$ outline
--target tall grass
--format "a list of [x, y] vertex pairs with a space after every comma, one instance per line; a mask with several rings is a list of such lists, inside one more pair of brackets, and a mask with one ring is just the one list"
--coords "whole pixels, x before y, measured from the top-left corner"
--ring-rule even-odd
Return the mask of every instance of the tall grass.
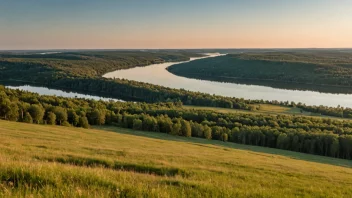
[[150, 165], [138, 164], [129, 163], [116, 161], [113, 162], [101, 159], [96, 158], [92, 158], [73, 156], [68, 156], [66, 157], [52, 157], [46, 158], [34, 157], [37, 159], [46, 161], [51, 162], [56, 162], [64, 164], [68, 164], [76, 166], [99, 167], [117, 170], [128, 171], [139, 172], [137, 173], [153, 174], [161, 176], [171, 176], [180, 175], [185, 176], [187, 175], [186, 171], [178, 168], [166, 167], [158, 167]]
[[[246, 146], [236, 148], [236, 144], [232, 148], [225, 143], [195, 139], [171, 136], [164, 134], [157, 134], [150, 133], [148, 137], [139, 136], [137, 132], [130, 130], [114, 129], [119, 133], [99, 130], [90, 130], [53, 126], [31, 125], [20, 123], [0, 121], [0, 197], [352, 197], [352, 175], [351, 162], [339, 159], [334, 166], [333, 161], [337, 159], [308, 155], [297, 153], [297, 158], [306, 160], [293, 159], [296, 153], [282, 150], [277, 154], [272, 154], [279, 150], [266, 148]], [[325, 163], [316, 163], [320, 161]]]

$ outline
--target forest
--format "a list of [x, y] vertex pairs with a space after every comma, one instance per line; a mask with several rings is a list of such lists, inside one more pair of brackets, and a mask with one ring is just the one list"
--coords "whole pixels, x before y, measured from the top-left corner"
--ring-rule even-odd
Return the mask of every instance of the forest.
[[270, 52], [256, 53], [252, 52], [232, 54], [208, 59], [202, 59], [183, 64], [172, 65], [167, 70], [174, 74], [187, 77], [214, 81], [252, 84], [270, 86], [276, 88], [293, 89], [308, 90], [325, 92], [352, 93], [352, 53], [347, 51], [342, 52], [336, 51], [309, 51], [305, 52], [297, 51], [295, 52]]
[[271, 115], [236, 113], [219, 113], [214, 111], [204, 110], [184, 109], [182, 102], [153, 103], [101, 101], [73, 98], [67, 98], [52, 96], [42, 96], [28, 92], [0, 87], [0, 119], [38, 124], [57, 125], [88, 128], [94, 125], [109, 125], [137, 130], [157, 132], [188, 137], [196, 137], [266, 147], [288, 150], [305, 153], [348, 159], [352, 159], [352, 121], [347, 120], [327, 119], [312, 117], [281, 115]]
[[[45, 86], [51, 88], [57, 88], [69, 91], [75, 91], [81, 93], [93, 94], [101, 96], [117, 98], [128, 101], [135, 101], [152, 103], [159, 102], [181, 102], [187, 105], [218, 107], [256, 111], [250, 104], [268, 104], [281, 105], [293, 107], [298, 107], [304, 110], [318, 114], [346, 118], [352, 118], [352, 109], [340, 107], [313, 106], [309, 106], [299, 103], [297, 104], [286, 101], [276, 101], [248, 100], [241, 98], [227, 97], [189, 91], [182, 89], [174, 89], [151, 84], [121, 79], [108, 79], [101, 77], [104, 73], [118, 69], [124, 69], [139, 66], [145, 66], [156, 61], [175, 61], [186, 60], [190, 57], [201, 56], [192, 52], [176, 51], [154, 51], [150, 52], [122, 51], [89, 51], [85, 52], [68, 52], [64, 53], [43, 55], [39, 54], [22, 54], [4, 53], [0, 54], [0, 78], [2, 84], [25, 84]], [[191, 62], [201, 63], [205, 60], [212, 62], [219, 57], [193, 61]], [[220, 58], [226, 58], [239, 55], [228, 55]], [[183, 66], [178, 64], [177, 68]], [[206, 67], [205, 63], [202, 67]]]
[[0, 53], [0, 66], [16, 66], [25, 68], [32, 67], [46, 69], [51, 71], [55, 71], [63, 75], [71, 76], [92, 77], [101, 76], [106, 73], [121, 69], [129, 69], [129, 68], [145, 66], [152, 64], [166, 62], [176, 62], [189, 60], [190, 57], [197, 57], [202, 55], [183, 51], [152, 51], [148, 52], [138, 51], [79, 51], [77, 52], [67, 52], [52, 54], [41, 54], [25, 53], [21, 54], [17, 53]]

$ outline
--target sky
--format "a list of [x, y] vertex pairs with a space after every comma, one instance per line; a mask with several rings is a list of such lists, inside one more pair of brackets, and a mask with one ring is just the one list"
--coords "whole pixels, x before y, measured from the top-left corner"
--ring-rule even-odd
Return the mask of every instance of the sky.
[[58, 49], [129, 49], [216, 48], [352, 48], [352, 0], [193, 0], [37, 0], [0, 0], [0, 50]]

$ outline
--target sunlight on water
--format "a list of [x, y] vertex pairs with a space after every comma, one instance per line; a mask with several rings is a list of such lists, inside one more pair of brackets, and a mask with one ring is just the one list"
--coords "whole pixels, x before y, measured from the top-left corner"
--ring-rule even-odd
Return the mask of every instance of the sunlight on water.
[[112, 100], [115, 101], [123, 101], [116, 99], [103, 97], [95, 96], [84, 94], [77, 93], [73, 92], [68, 92], [60, 90], [55, 89], [51, 89], [43, 87], [37, 87], [26, 85], [22, 86], [5, 86], [8, 88], [13, 89], [17, 89], [21, 90], [26, 91], [37, 93], [41, 95], [58, 96], [66, 97], [71, 98], [79, 98], [90, 99], [108, 101]]
[[[167, 87], [180, 89], [180, 88], [192, 91], [197, 91], [211, 94], [248, 99], [256, 99], [284, 101], [293, 101], [297, 103], [300, 102], [310, 105], [321, 105], [335, 107], [339, 105], [346, 107], [352, 107], [352, 94], [339, 94], [323, 93], [311, 91], [292, 90], [280, 89], [263, 86], [216, 82], [203, 80], [192, 79], [175, 75], [167, 71], [166, 68], [172, 65], [183, 63], [185, 62], [167, 62], [169, 63], [155, 64], [144, 67], [139, 67], [111, 72], [104, 75], [105, 78], [121, 78], [163, 86]], [[208, 57], [201, 57], [204, 58], [215, 57], [225, 55], [216, 53], [218, 54], [208, 54]], [[195, 60], [201, 58], [193, 58], [189, 61]]]

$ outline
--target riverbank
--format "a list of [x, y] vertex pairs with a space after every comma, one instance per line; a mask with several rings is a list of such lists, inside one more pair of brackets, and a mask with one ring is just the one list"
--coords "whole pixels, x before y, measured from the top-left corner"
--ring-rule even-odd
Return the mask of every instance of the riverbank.
[[[244, 83], [239, 81], [239, 84], [218, 82], [205, 80], [201, 80], [178, 76], [171, 73], [166, 69], [170, 67], [189, 63], [190, 61], [185, 62], [176, 62], [150, 65], [146, 67], [141, 67], [123, 70], [119, 70], [105, 74], [103, 77], [112, 79], [117, 78], [141, 82], [176, 89], [183, 89], [191, 91], [218, 95], [228, 97], [233, 97], [253, 100], [274, 101], [286, 101], [298, 103], [303, 103], [307, 105], [321, 105], [331, 107], [335, 107], [339, 106], [346, 107], [352, 107], [352, 94], [347, 94], [325, 93], [315, 91], [282, 89], [265, 86], [254, 85], [250, 82]], [[193, 61], [202, 61], [211, 60], [223, 54], [218, 54], [210, 57], [193, 59]]]
[[[295, 92], [279, 89], [270, 89], [270, 87], [247, 85], [224, 83], [219, 83], [217, 87], [211, 81], [193, 81], [195, 80], [176, 76], [167, 72], [166, 68], [171, 65], [175, 64], [175, 62], [170, 62], [143, 67], [135, 68], [144, 72], [132, 72], [134, 76], [140, 74], [136, 81], [132, 80], [126, 80], [124, 76], [120, 78], [105, 78], [98, 74], [105, 69], [99, 65], [89, 65], [95, 72], [91, 76], [81, 75], [75, 70], [68, 69], [67, 73], [62, 71], [57, 64], [51, 64], [51, 61], [45, 61], [45, 64], [35, 64], [36, 57], [32, 58], [33, 63], [27, 63], [28, 59], [19, 58], [17, 59], [10, 59], [2, 65], [4, 67], [0, 74], [4, 77], [3, 80], [14, 80], [19, 83], [29, 82], [29, 85], [58, 89], [70, 92], [75, 92], [84, 94], [110, 98], [117, 98], [126, 101], [131, 101], [152, 103], [159, 102], [181, 102], [186, 105], [214, 107], [233, 109], [250, 110], [253, 108], [252, 104], [270, 104], [288, 106], [293, 106], [297, 105], [305, 110], [319, 114], [347, 118], [352, 116], [351, 109], [337, 107], [335, 106], [349, 107], [351, 100], [350, 95], [325, 95], [321, 93], [309, 92]], [[215, 56], [222, 55], [217, 53], [207, 58], [203, 57], [192, 58], [190, 61], [200, 61], [196, 59], [214, 59]], [[87, 61], [83, 60], [78, 59], [68, 61], [68, 63], [82, 65]], [[158, 81], [155, 83], [136, 82], [143, 78], [147, 78]], [[206, 91], [186, 91], [191, 89], [203, 89]], [[132, 70], [120, 70], [115, 73], [129, 72]], [[325, 107], [315, 107], [310, 104], [317, 105], [325, 104]], [[69, 59], [68, 54], [62, 54], [63, 58]], [[156, 85], [160, 82], [165, 83], [165, 86]], [[81, 67], [80, 73], [84, 72]], [[73, 76], [72, 73], [78, 73]], [[178, 88], [169, 88], [174, 86]], [[332, 99], [337, 100], [332, 102]]]
[[111, 101], [109, 100], [116, 101], [124, 101], [122, 100], [112, 98], [108, 98], [104, 97], [91, 95], [78, 93], [77, 92], [58, 90], [60, 89], [55, 89], [44, 87], [37, 87], [29, 85], [26, 85], [14, 86], [9, 85], [4, 87], [11, 89], [18, 89], [24, 91], [26, 91], [39, 94], [42, 95], [55, 96], [72, 98], [76, 98], [91, 99], [96, 100]]

